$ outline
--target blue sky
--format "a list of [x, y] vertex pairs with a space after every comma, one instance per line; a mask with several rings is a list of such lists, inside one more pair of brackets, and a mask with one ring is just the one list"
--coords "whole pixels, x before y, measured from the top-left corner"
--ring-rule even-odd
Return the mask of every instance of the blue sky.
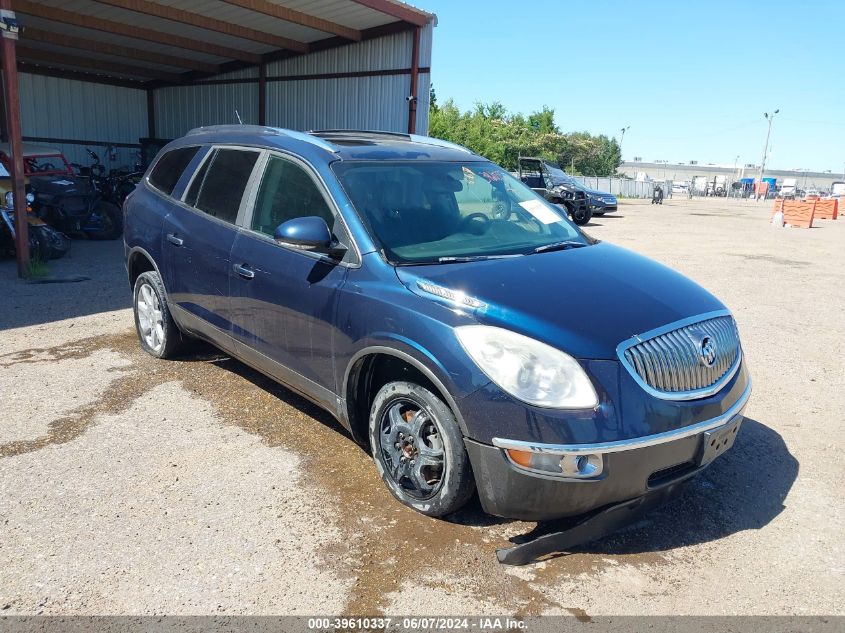
[[464, 110], [477, 102], [501, 101], [510, 111], [527, 113], [547, 105], [555, 109], [557, 123], [563, 131], [581, 130], [618, 136], [622, 126], [630, 126], [623, 143], [623, 159], [715, 162], [732, 165], [738, 155], [740, 164], [761, 162], [767, 124], [762, 113], [780, 109], [773, 124], [768, 166], [781, 169], [845, 170], [845, 1], [761, 2], [659, 2], [515, 0], [418, 0], [417, 5], [438, 15], [438, 25], [434, 30], [432, 77], [440, 103], [451, 97]]

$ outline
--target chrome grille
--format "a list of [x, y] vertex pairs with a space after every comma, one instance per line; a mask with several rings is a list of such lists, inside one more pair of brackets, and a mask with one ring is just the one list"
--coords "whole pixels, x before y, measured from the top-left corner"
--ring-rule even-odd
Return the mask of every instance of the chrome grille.
[[[725, 314], [694, 322], [668, 327], [640, 337], [635, 337], [620, 346], [620, 359], [642, 386], [660, 396], [672, 399], [689, 399], [712, 394], [734, 374], [739, 364], [740, 350], [739, 338], [734, 319], [729, 315]], [[708, 349], [707, 340], [715, 349]]]

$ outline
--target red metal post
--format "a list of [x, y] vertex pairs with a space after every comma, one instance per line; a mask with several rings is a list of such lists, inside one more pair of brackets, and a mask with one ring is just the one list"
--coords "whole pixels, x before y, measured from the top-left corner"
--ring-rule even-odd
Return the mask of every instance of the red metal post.
[[408, 124], [408, 133], [413, 135], [416, 131], [416, 119], [418, 95], [419, 59], [419, 52], [421, 29], [418, 25], [414, 30], [412, 50], [410, 89]]
[[[19, 93], [16, 54], [17, 33], [5, 27], [0, 38], [0, 52], [2, 56], [2, 67], [5, 113], [6, 113], [6, 130], [10, 147], [11, 159], [10, 171], [14, 201], [16, 243], [15, 245], [19, 277], [29, 276], [29, 251], [28, 228], [25, 192]], [[0, 16], [9, 24], [15, 20], [15, 15], [12, 9], [11, 0], [0, 0]]]

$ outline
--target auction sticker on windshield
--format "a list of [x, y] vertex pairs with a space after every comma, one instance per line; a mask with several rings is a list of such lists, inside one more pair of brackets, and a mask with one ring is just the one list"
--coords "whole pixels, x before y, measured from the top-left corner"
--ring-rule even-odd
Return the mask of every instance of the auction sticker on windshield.
[[527, 200], [529, 201], [520, 202], [519, 205], [539, 221], [545, 224], [553, 224], [561, 221], [561, 217], [543, 203], [537, 200]]

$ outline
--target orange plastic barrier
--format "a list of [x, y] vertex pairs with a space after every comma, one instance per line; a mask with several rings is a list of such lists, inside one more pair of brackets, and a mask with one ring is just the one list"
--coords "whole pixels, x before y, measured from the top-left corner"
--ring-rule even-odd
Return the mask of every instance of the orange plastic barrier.
[[815, 214], [815, 219], [828, 219], [833, 220], [837, 219], [838, 213], [838, 200], [834, 199], [825, 199], [816, 201]]
[[811, 228], [814, 217], [816, 205], [816, 201], [803, 201], [787, 200], [783, 202], [782, 209], [784, 216], [784, 223], [799, 228]]
[[785, 200], [781, 198], [776, 198], [774, 202], [772, 210], [772, 215], [781, 210], [782, 210]]

